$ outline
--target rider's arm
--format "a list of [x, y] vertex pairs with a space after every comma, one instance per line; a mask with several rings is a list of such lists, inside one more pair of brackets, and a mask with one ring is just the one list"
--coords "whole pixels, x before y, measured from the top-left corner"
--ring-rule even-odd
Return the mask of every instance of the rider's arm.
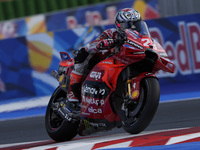
[[116, 30], [114, 29], [108, 29], [106, 30], [95, 40], [89, 43], [84, 47], [86, 51], [88, 51], [90, 53], [96, 53], [98, 50], [103, 49], [109, 49], [115, 46], [112, 45], [114, 44], [113, 39], [114, 36], [113, 35], [115, 34]]

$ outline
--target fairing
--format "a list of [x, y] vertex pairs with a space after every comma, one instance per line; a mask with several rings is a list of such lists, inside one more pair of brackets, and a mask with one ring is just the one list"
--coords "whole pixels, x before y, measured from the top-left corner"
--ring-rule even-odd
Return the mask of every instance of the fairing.
[[[96, 119], [105, 119], [111, 121], [116, 121], [119, 119], [118, 115], [113, 112], [109, 99], [112, 93], [115, 91], [119, 74], [128, 66], [135, 63], [140, 61], [146, 58], [146, 52], [147, 50], [158, 56], [153, 69], [150, 73], [146, 72], [143, 74], [137, 76], [139, 77], [132, 79], [131, 86], [137, 85], [135, 91], [133, 88], [132, 95], [133, 99], [137, 100], [140, 92], [139, 89], [139, 84], [135, 84], [140, 82], [142, 78], [144, 78], [151, 75], [151, 76], [155, 77], [154, 73], [160, 69], [165, 71], [172, 72], [174, 71], [173, 64], [167, 57], [165, 50], [154, 40], [147, 35], [143, 35], [135, 31], [131, 30], [126, 30], [127, 38], [126, 42], [121, 48], [120, 52], [98, 63], [91, 71], [85, 80], [82, 87], [82, 103], [81, 114], [86, 117]], [[167, 67], [167, 64], [171, 64], [172, 68]], [[84, 91], [90, 89], [90, 93]]]
[[[125, 30], [127, 36], [127, 40], [121, 47], [119, 52], [103, 60], [96, 64], [85, 78], [81, 89], [81, 115], [82, 117], [79, 130], [79, 135], [85, 135], [91, 132], [92, 134], [94, 130], [98, 131], [99, 129], [104, 130], [110, 129], [115, 126], [120, 121], [120, 117], [114, 110], [112, 105], [111, 98], [110, 98], [115, 91], [120, 73], [128, 67], [134, 64], [139, 63], [146, 59], [153, 61], [151, 71], [147, 72], [143, 72], [132, 78], [130, 84], [131, 88], [130, 95], [134, 101], [138, 101], [137, 100], [140, 94], [140, 84], [141, 80], [147, 77], [156, 77], [154, 73], [158, 71], [158, 70], [162, 70], [173, 73], [174, 71], [174, 64], [167, 57], [165, 50], [161, 47], [159, 43], [152, 39], [149, 34], [143, 34], [137, 32], [129, 29]], [[61, 54], [62, 60], [59, 65], [62, 67], [67, 67], [63, 76], [60, 80], [60, 86], [64, 89], [67, 84], [63, 79], [69, 78], [74, 62], [74, 60], [69, 57], [64, 53]], [[144, 64], [144, 68], [149, 65]], [[147, 33], [149, 32], [146, 30]]]

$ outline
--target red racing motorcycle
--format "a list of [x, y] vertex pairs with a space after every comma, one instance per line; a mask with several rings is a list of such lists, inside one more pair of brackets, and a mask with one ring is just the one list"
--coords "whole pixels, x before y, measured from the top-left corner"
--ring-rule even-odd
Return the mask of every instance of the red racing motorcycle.
[[48, 135], [55, 141], [64, 141], [73, 139], [78, 134], [82, 136], [87, 135], [101, 131], [106, 131], [116, 127], [122, 127], [127, 133], [136, 134], [141, 132], [149, 125], [153, 118], [158, 107], [160, 95], [160, 88], [158, 79], [155, 74], [157, 71], [161, 70], [172, 73], [174, 72], [175, 66], [173, 62], [168, 59], [165, 50], [153, 39], [152, 39], [146, 26], [141, 33], [128, 29], [125, 30], [126, 37], [125, 41], [111, 51], [104, 50], [97, 52], [91, 60], [94, 63], [89, 63], [88, 70], [81, 85], [81, 103], [73, 103], [68, 101], [67, 97], [67, 93], [69, 82], [69, 77], [74, 65], [74, 60], [65, 52], [60, 52], [61, 58], [58, 71], [52, 71], [52, 75], [59, 81], [59, 85], [52, 95], [48, 104], [45, 117], [45, 124]]

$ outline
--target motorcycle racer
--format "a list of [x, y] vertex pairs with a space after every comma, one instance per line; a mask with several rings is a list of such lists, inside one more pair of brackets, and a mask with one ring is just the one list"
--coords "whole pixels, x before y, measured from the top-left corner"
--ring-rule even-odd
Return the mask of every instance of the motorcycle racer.
[[89, 43], [79, 50], [77, 55], [74, 58], [74, 69], [71, 73], [70, 76], [70, 80], [67, 97], [70, 102], [80, 102], [81, 82], [83, 78], [85, 69], [88, 65], [89, 61], [96, 52], [104, 49], [109, 50], [117, 46], [119, 44], [115, 42], [115, 39], [123, 39], [124, 37], [124, 33], [125, 29], [132, 29], [139, 33], [142, 32], [147, 32], [148, 35], [148, 30], [142, 31], [143, 30], [142, 26], [146, 26], [147, 29], [146, 23], [142, 20], [140, 13], [136, 10], [132, 8], [125, 8], [118, 11], [115, 17], [115, 28], [108, 29], [103, 32], [97, 39]]

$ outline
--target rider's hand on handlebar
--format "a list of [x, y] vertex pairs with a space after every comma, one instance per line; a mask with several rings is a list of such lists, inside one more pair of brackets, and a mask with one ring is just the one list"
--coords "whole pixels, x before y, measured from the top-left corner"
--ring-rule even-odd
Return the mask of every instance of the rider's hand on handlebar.
[[126, 39], [127, 38], [122, 38], [124, 39], [105, 39], [99, 42], [96, 47], [98, 49], [112, 48], [116, 46], [121, 46], [125, 43]]
[[96, 48], [97, 46], [97, 50], [98, 49], [111, 48], [115, 46], [115, 41], [112, 39], [105, 39], [101, 41], [97, 44]]
[[126, 39], [114, 39], [115, 46], [121, 46], [125, 43]]

